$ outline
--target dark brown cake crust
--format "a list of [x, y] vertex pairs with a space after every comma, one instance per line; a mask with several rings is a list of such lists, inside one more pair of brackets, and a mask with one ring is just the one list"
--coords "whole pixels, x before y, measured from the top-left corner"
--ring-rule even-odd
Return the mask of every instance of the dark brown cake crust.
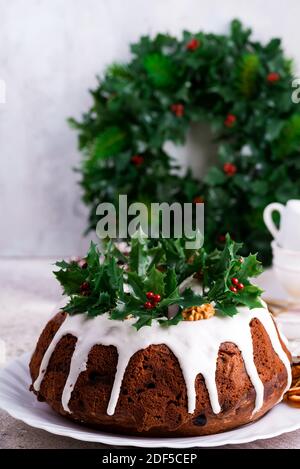
[[[66, 413], [62, 408], [61, 397], [68, 374], [74, 347], [77, 339], [70, 335], [64, 336], [57, 345], [51, 358], [39, 392], [36, 392], [39, 400], [45, 401], [57, 412], [79, 422], [91, 425], [111, 432], [152, 436], [191, 436], [213, 434], [231, 429], [258, 419], [274, 406], [280, 398], [287, 383], [287, 373], [284, 365], [274, 351], [269, 336], [258, 319], [252, 319], [251, 328], [254, 350], [254, 360], [260, 377], [264, 385], [264, 403], [259, 412], [252, 416], [255, 400], [255, 391], [246, 372], [243, 359], [237, 347], [231, 343], [224, 343], [220, 346], [217, 364], [216, 380], [222, 413], [216, 415], [212, 411], [207, 390], [202, 375], [198, 375], [196, 381], [197, 401], [194, 415], [187, 413], [187, 398], [185, 382], [177, 359], [166, 345], [153, 345], [134, 354], [130, 361], [125, 374], [116, 410], [114, 416], [108, 416], [106, 412], [114, 379], [118, 357], [116, 347], [95, 345], [90, 352], [86, 371], [81, 373], [73, 391], [69, 404], [71, 414]], [[41, 361], [46, 350], [65, 317], [64, 313], [58, 313], [46, 326], [40, 337], [30, 363], [30, 370], [33, 382], [37, 378]], [[282, 344], [284, 351], [290, 356], [284, 344]]]

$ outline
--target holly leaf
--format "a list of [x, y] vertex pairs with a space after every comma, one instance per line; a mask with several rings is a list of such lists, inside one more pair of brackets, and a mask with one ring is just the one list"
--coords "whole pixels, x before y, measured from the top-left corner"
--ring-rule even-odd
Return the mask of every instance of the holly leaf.
[[141, 276], [146, 275], [147, 267], [151, 261], [148, 255], [147, 246], [147, 241], [144, 234], [142, 232], [141, 227], [138, 232], [134, 234], [131, 240], [131, 249], [129, 257], [129, 267], [131, 271], [135, 272]]
[[71, 295], [79, 293], [81, 284], [86, 280], [87, 273], [77, 265], [74, 262], [74, 266], [71, 262], [70, 264], [57, 263], [56, 266], [64, 266], [61, 270], [53, 272], [56, 278], [60, 283], [63, 289], [63, 293], [67, 295]]
[[167, 270], [164, 280], [165, 284], [165, 294], [167, 297], [172, 294], [175, 290], [177, 286], [177, 279], [174, 267], [172, 268]]
[[124, 149], [127, 140], [127, 136], [124, 130], [116, 126], [113, 126], [106, 129], [101, 133], [97, 136], [93, 143], [92, 150], [92, 159], [104, 159], [118, 154]]
[[94, 317], [100, 315], [98, 314], [103, 314], [109, 311], [112, 305], [111, 299], [111, 295], [107, 292], [101, 292], [97, 301], [92, 304], [90, 303], [88, 308], [87, 311], [87, 315], [90, 317]]
[[69, 268], [70, 264], [71, 263], [69, 263], [64, 260], [60, 261], [57, 261], [54, 265], [61, 268], [61, 269], [65, 269]]
[[114, 258], [110, 258], [108, 262], [107, 269], [107, 273], [109, 280], [110, 287], [116, 291], [120, 291], [122, 289], [123, 283], [123, 273], [122, 269], [120, 269], [116, 262]]
[[116, 259], [122, 263], [124, 264], [128, 263], [128, 257], [123, 254], [116, 245], [115, 243], [110, 240], [107, 244], [106, 249], [106, 257], [108, 258], [112, 257]]
[[166, 318], [167, 319], [160, 319], [158, 320], [159, 324], [163, 327], [167, 327], [171, 326], [176, 325], [183, 320], [183, 317], [180, 310], [174, 317], [170, 319]]
[[204, 297], [200, 295], [196, 294], [189, 288], [188, 288], [182, 293], [179, 304], [182, 308], [187, 308], [193, 306], [199, 306], [205, 303]]
[[100, 264], [99, 253], [97, 249], [97, 247], [95, 243], [91, 242], [89, 250], [86, 257], [86, 260], [89, 272], [90, 271], [99, 269]]
[[145, 302], [146, 301], [146, 297], [144, 289], [145, 287], [143, 279], [135, 272], [128, 272], [127, 275], [127, 280], [128, 284], [132, 289], [135, 295], [141, 302]]
[[166, 263], [171, 266], [173, 265], [177, 265], [181, 261], [185, 261], [186, 258], [184, 248], [182, 247], [180, 239], [164, 238], [163, 237], [160, 241], [165, 253]]
[[237, 306], [234, 304], [230, 303], [220, 302], [221, 303], [216, 303], [215, 309], [222, 315], [225, 316], [231, 316], [231, 317], [237, 314], [238, 312]]
[[175, 76], [177, 71], [175, 66], [170, 57], [163, 55], [159, 53], [152, 53], [147, 55], [144, 59], [144, 66], [150, 79], [158, 88], [162, 88], [170, 86], [174, 83]]
[[83, 313], [87, 313], [90, 303], [90, 299], [87, 297], [80, 296], [76, 296], [76, 297], [71, 298], [67, 305], [62, 308], [61, 309], [71, 315]]
[[129, 316], [133, 314], [135, 316], [138, 314], [141, 309], [141, 305], [139, 301], [131, 295], [127, 295], [122, 299], [124, 300], [118, 300], [115, 307], [111, 312], [111, 319], [115, 319], [122, 320], [126, 319]]
[[149, 249], [149, 254], [151, 258], [151, 261], [148, 267], [146, 268], [149, 270], [154, 266], [156, 266], [161, 262], [164, 257], [164, 253], [165, 254], [163, 249], [162, 246], [158, 245], [158, 246]]
[[255, 277], [259, 275], [262, 271], [262, 267], [260, 262], [257, 259], [257, 255], [250, 255], [248, 256], [243, 258], [243, 262], [241, 264], [240, 271], [239, 269], [238, 274], [241, 280], [243, 280], [249, 277]]
[[162, 310], [170, 305], [175, 304], [180, 304], [182, 297], [179, 293], [179, 290], [177, 286], [174, 291], [167, 297], [165, 298], [159, 303], [158, 308]]
[[133, 325], [137, 330], [145, 326], [151, 326], [152, 322], [152, 318], [151, 315], [140, 315], [138, 319]]
[[155, 267], [153, 267], [145, 278], [144, 283], [144, 287], [146, 291], [152, 291], [156, 294], [161, 294], [159, 295], [164, 296], [165, 291], [164, 290], [164, 279], [166, 274], [162, 272], [161, 272]]
[[225, 182], [226, 178], [225, 174], [218, 168], [216, 167], [211, 167], [209, 171], [205, 178], [205, 182], [210, 185], [214, 186], [223, 184]]
[[261, 300], [260, 300], [259, 296], [262, 292], [259, 288], [251, 286], [245, 286], [244, 290], [239, 291], [238, 297], [238, 301], [242, 304], [245, 305], [251, 309], [256, 308], [261, 308], [262, 306]]

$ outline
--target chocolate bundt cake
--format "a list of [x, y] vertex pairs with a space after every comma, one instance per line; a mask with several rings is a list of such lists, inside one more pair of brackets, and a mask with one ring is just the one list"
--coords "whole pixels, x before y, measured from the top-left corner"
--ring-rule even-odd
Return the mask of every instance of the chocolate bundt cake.
[[91, 320], [82, 315], [70, 316], [63, 313], [57, 314], [44, 329], [30, 363], [33, 387], [40, 400], [45, 400], [58, 412], [79, 421], [117, 432], [146, 434], [154, 436], [170, 435], [179, 436], [203, 435], [224, 431], [255, 420], [263, 415], [280, 400], [289, 383], [289, 355], [267, 310], [247, 310], [232, 318], [220, 318], [216, 316], [206, 321], [184, 321], [167, 331], [157, 324], [137, 331], [130, 324], [131, 320], [115, 323], [104, 314]]
[[[30, 363], [33, 390], [39, 400], [46, 401], [55, 411], [76, 421], [112, 432], [153, 436], [190, 436], [211, 434], [228, 430], [257, 420], [281, 400], [290, 383], [290, 355], [265, 304], [261, 302], [255, 308], [243, 305], [242, 295], [236, 300], [236, 291], [225, 288], [233, 302], [237, 300], [236, 313], [230, 316], [218, 313], [218, 304], [212, 301], [193, 308], [179, 307], [180, 301], [186, 306], [188, 297], [195, 301], [195, 278], [200, 285], [199, 275], [193, 278], [188, 289], [186, 279], [183, 284], [185, 289], [175, 304], [177, 322], [167, 318], [171, 325], [161, 323], [162, 316], [154, 316], [158, 303], [163, 301], [161, 296], [148, 291], [145, 295], [152, 307], [145, 306], [140, 315], [152, 314], [151, 325], [137, 328], [134, 313], [117, 320], [112, 312], [91, 315], [87, 312], [70, 313], [70, 303], [66, 308], [67, 312], [58, 313], [46, 326], [40, 337]], [[82, 284], [74, 298], [86, 299], [88, 287]], [[247, 280], [244, 275], [240, 290], [247, 288]], [[135, 293], [129, 289], [125, 294], [125, 300]], [[125, 309], [124, 305], [117, 308], [118, 314]], [[238, 284], [234, 276], [231, 284]], [[252, 294], [256, 287], [250, 286]], [[63, 268], [73, 270], [65, 264]], [[93, 294], [90, 286], [89, 296]]]

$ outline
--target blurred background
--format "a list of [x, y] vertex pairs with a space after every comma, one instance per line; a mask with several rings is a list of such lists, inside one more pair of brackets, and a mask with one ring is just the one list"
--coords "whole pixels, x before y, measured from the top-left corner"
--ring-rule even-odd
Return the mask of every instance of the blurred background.
[[[86, 226], [86, 212], [80, 201], [80, 189], [76, 182], [79, 176], [70, 169], [77, 166], [80, 160], [75, 133], [67, 126], [66, 117], [73, 116], [77, 118], [91, 105], [88, 89], [96, 86], [95, 74], [100, 74], [111, 62], [129, 60], [129, 44], [138, 40], [141, 35], [163, 32], [179, 35], [183, 29], [211, 31], [218, 33], [227, 32], [230, 21], [235, 17], [240, 18], [246, 26], [253, 28], [253, 39], [267, 41], [272, 37], [281, 36], [286, 54], [295, 59], [296, 72], [300, 62], [299, 33], [300, 1], [288, 0], [284, 3], [280, 0], [225, 0], [184, 0], [61, 0], [0, 0], [0, 78], [6, 82], [6, 104], [0, 104], [0, 136], [1, 148], [0, 199], [1, 227], [0, 234], [0, 256], [21, 257], [79, 255], [85, 251], [89, 238], [83, 238], [83, 232]], [[209, 156], [208, 160], [214, 156], [214, 148], [210, 142], [210, 134], [208, 128], [191, 128], [186, 147], [177, 149], [171, 148], [171, 152], [180, 160], [193, 167], [198, 175], [206, 171], [199, 154], [204, 153]]]

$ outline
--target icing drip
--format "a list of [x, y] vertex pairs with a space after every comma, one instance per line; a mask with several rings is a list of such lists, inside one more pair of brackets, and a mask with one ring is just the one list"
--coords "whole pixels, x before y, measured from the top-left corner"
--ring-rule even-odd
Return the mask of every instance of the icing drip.
[[62, 395], [62, 405], [65, 411], [71, 412], [68, 405], [77, 380], [81, 372], [86, 370], [89, 353], [93, 346], [98, 344], [116, 346], [118, 353], [118, 361], [116, 373], [107, 410], [107, 415], [113, 415], [117, 404], [124, 374], [130, 359], [136, 352], [149, 346], [163, 344], [167, 345], [177, 358], [186, 383], [188, 402], [188, 412], [193, 414], [196, 405], [195, 378], [201, 373], [205, 381], [213, 411], [216, 415], [221, 411], [215, 378], [218, 352], [221, 344], [225, 342], [232, 342], [238, 347], [244, 360], [246, 370], [256, 392], [255, 413], [262, 407], [264, 399], [264, 386], [260, 379], [254, 362], [253, 351], [253, 344], [250, 325], [252, 319], [256, 318], [261, 322], [269, 336], [274, 350], [287, 369], [288, 376], [286, 389], [290, 388], [291, 378], [290, 363], [281, 345], [271, 316], [266, 308], [249, 309], [242, 306], [235, 317], [226, 317], [214, 316], [208, 320], [192, 321], [183, 321], [174, 326], [163, 328], [154, 320], [152, 327], [144, 327], [137, 331], [131, 324], [136, 320], [132, 319], [121, 321], [111, 320], [107, 314], [101, 315], [91, 319], [84, 314], [80, 314], [72, 316], [68, 315], [55, 335], [42, 360], [38, 377], [34, 383], [34, 390], [39, 390], [52, 354], [57, 344], [62, 337], [71, 333], [77, 340], [71, 362], [69, 374]]

